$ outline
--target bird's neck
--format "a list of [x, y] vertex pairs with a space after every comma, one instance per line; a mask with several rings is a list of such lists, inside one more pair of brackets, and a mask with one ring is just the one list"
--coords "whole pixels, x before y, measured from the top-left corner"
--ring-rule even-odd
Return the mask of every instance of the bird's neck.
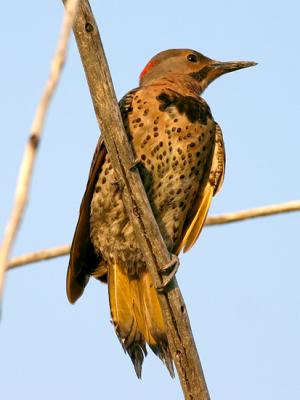
[[185, 96], [200, 96], [204, 89], [201, 86], [201, 82], [196, 81], [195, 79], [187, 75], [183, 74], [169, 74], [169, 75], [151, 80], [141, 86], [158, 86], [167, 87], [168, 89], [172, 89]]

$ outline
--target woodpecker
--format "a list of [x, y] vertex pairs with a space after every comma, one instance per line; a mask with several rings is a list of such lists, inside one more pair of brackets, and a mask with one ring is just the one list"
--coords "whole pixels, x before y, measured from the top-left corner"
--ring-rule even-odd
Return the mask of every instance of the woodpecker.
[[[221, 129], [214, 119], [208, 105], [201, 95], [209, 84], [223, 74], [256, 65], [256, 63], [243, 61], [225, 62], [215, 61], [191, 49], [174, 49], [161, 52], [151, 59], [140, 74], [139, 86], [126, 94], [119, 103], [124, 126], [136, 157], [141, 177], [151, 206], [163, 238], [170, 253], [176, 255], [191, 248], [197, 239], [205, 222], [212, 198], [220, 189], [224, 180], [225, 152]], [[166, 328], [156, 290], [146, 264], [136, 236], [122, 201], [121, 189], [116, 183], [114, 169], [104, 143], [101, 139], [94, 154], [86, 189], [81, 204], [79, 218], [72, 243], [67, 278], [67, 297], [72, 304], [82, 295], [90, 276], [107, 283], [112, 321], [117, 335], [124, 349], [131, 357], [137, 376], [141, 377], [142, 364], [147, 352], [146, 343], [166, 365], [173, 377], [173, 365], [166, 334]]]

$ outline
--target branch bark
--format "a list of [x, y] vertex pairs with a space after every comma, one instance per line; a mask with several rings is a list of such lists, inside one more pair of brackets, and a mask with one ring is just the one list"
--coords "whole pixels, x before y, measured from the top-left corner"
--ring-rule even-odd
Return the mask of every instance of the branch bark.
[[2, 297], [5, 272], [7, 268], [9, 256], [20, 225], [27, 204], [30, 187], [31, 179], [37, 152], [48, 108], [54, 92], [57, 86], [66, 57], [67, 45], [70, 32], [71, 31], [79, 0], [70, 0], [64, 16], [62, 27], [56, 51], [52, 61], [50, 75], [35, 114], [31, 129], [30, 135], [24, 151], [23, 159], [21, 163], [13, 207], [5, 230], [3, 241], [0, 248], [0, 300]]
[[[88, 1], [82, 0], [74, 26], [74, 32], [81, 58], [85, 71], [98, 122], [114, 167], [124, 185], [123, 196], [123, 201], [134, 229], [156, 288], [163, 283], [159, 270], [170, 262], [170, 255], [161, 236], [159, 229], [154, 218], [137, 168], [135, 159], [124, 128], [101, 41], [97, 26]], [[196, 400], [208, 400], [209, 396], [196, 347], [193, 337], [186, 308], [180, 290], [174, 277], [167, 289], [159, 294], [159, 298], [167, 328], [167, 335], [170, 348], [180, 380], [185, 399]]]
[[255, 218], [268, 216], [277, 214], [291, 212], [300, 210], [300, 200], [292, 201], [284, 203], [265, 206], [260, 207], [248, 210], [244, 210], [236, 212], [228, 213], [221, 215], [212, 216], [207, 218], [205, 225], [209, 226], [212, 225], [216, 225], [229, 223], [236, 222], [248, 219], [253, 219]]
[[[207, 226], [212, 226], [236, 222], [245, 220], [291, 212], [300, 211], [300, 200], [298, 201], [292, 201], [279, 204], [270, 205], [247, 210], [245, 210], [208, 217], [205, 224]], [[68, 255], [70, 251], [70, 245], [64, 245], [53, 248], [45, 249], [22, 255], [11, 259], [8, 265], [8, 269], [13, 269], [25, 265], [63, 256]]]
[[22, 255], [14, 258], [9, 261], [8, 265], [8, 269], [12, 269], [28, 264], [35, 263], [40, 261], [47, 260], [67, 255], [70, 253], [70, 245], [63, 245], [65, 246], [60, 246], [53, 248], [45, 249], [38, 251]]

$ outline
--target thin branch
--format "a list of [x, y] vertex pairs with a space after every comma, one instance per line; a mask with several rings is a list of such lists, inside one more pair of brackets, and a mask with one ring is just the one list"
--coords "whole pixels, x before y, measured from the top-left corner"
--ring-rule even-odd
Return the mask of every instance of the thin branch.
[[[114, 168], [124, 186], [123, 195], [123, 202], [137, 237], [149, 271], [156, 287], [161, 286], [162, 278], [159, 271], [170, 262], [170, 255], [163, 240], [152, 211], [141, 180], [134, 155], [124, 128], [102, 44], [96, 22], [94, 18], [88, 0], [82, 0], [74, 26], [74, 33], [85, 71], [97, 119]], [[191, 329], [185, 304], [175, 278], [174, 278], [166, 290], [159, 293], [159, 299], [166, 324], [168, 341], [180, 380], [185, 399], [202, 400], [209, 400], [209, 395]]]
[[[211, 226], [242, 221], [248, 219], [256, 218], [291, 212], [300, 211], [300, 201], [291, 201], [284, 203], [265, 206], [252, 209], [212, 216], [208, 217], [205, 225]], [[38, 251], [22, 255], [14, 258], [9, 262], [8, 267], [9, 269], [13, 269], [17, 267], [62, 256], [68, 255], [71, 247], [67, 245]]]
[[64, 246], [60, 246], [52, 248], [45, 249], [38, 251], [30, 253], [25, 254], [14, 258], [8, 263], [8, 269], [12, 269], [25, 265], [34, 263], [59, 257], [68, 255], [70, 252], [70, 246], [68, 245], [62, 245]]
[[260, 207], [252, 209], [229, 213], [213, 216], [208, 217], [206, 221], [205, 225], [209, 226], [212, 225], [216, 225], [242, 221], [244, 220], [268, 216], [284, 213], [298, 211], [300, 210], [300, 200], [292, 201], [284, 203], [265, 206]]
[[16, 188], [16, 192], [13, 206], [5, 231], [3, 241], [0, 248], [0, 298], [2, 298], [5, 272], [7, 268], [8, 259], [24, 213], [28, 199], [31, 179], [38, 147], [40, 141], [45, 120], [50, 101], [57, 86], [65, 60], [68, 40], [70, 33], [76, 14], [77, 7], [80, 0], [70, 0], [64, 16], [62, 28], [59, 39], [57, 48], [51, 66], [50, 75], [43, 94], [37, 108], [33, 121], [30, 135], [24, 151], [23, 159], [21, 164]]

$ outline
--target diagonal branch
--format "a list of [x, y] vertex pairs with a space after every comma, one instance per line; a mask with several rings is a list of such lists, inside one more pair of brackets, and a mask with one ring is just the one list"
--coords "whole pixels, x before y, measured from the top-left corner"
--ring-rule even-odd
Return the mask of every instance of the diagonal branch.
[[[170, 262], [170, 255], [162, 238], [147, 198], [136, 164], [135, 159], [124, 128], [101, 41], [96, 22], [93, 16], [88, 0], [82, 0], [74, 26], [74, 32], [81, 58], [85, 71], [97, 119], [103, 135], [106, 147], [110, 155], [113, 166], [124, 186], [123, 195], [123, 201], [137, 237], [147, 265], [155, 286], [161, 286], [162, 280], [159, 270]], [[160, 292], [159, 298], [167, 328], [167, 335], [170, 348], [180, 379], [185, 399], [196, 400], [208, 400], [209, 396], [196, 347], [193, 337], [185, 304], [175, 278], [173, 278], [167, 290]]]
[[50, 75], [43, 94], [36, 111], [32, 125], [31, 132], [25, 148], [22, 162], [20, 168], [14, 203], [6, 228], [3, 241], [0, 248], [0, 300], [2, 296], [4, 281], [4, 277], [8, 262], [9, 255], [18, 231], [27, 203], [33, 169], [38, 147], [41, 137], [47, 111], [54, 92], [58, 83], [66, 56], [67, 46], [69, 36], [76, 13], [77, 7], [79, 0], [70, 0], [64, 16], [63, 23], [57, 47], [51, 66]]

